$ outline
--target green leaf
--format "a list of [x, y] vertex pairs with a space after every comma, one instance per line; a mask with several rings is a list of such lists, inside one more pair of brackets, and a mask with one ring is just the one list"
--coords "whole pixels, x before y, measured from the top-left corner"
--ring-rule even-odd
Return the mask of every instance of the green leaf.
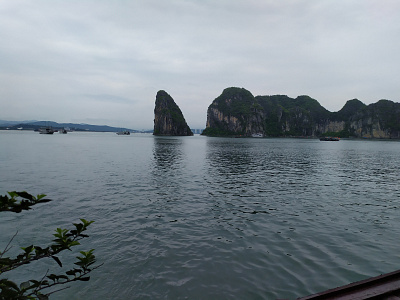
[[47, 280], [42, 280], [40, 284], [43, 285], [47, 285], [48, 287], [49, 283]]
[[34, 249], [34, 246], [33, 245], [26, 247], [27, 248], [21, 247], [22, 250], [24, 250], [26, 255], [30, 254]]
[[50, 249], [49, 247], [45, 248], [44, 249], [38, 246], [35, 246], [35, 255], [38, 256], [42, 255], [46, 253], [49, 253]]
[[46, 203], [52, 201], [51, 199], [45, 199], [41, 200], [38, 200], [37, 203]]
[[77, 241], [73, 241], [69, 243], [69, 246], [74, 246], [79, 245], [81, 244]]
[[59, 274], [58, 279], [64, 279], [68, 281], [70, 279], [65, 275], [60, 275]]
[[88, 277], [84, 277], [78, 278], [78, 280], [83, 281], [89, 281], [90, 280], [90, 276], [86, 276]]
[[25, 281], [27, 282], [22, 282], [20, 285], [20, 289], [27, 289], [31, 286], [30, 285], [29, 281]]
[[76, 276], [77, 273], [81, 274], [82, 272], [82, 270], [80, 269], [74, 269], [67, 271], [66, 274], [71, 276], [73, 276], [71, 275]]
[[74, 263], [74, 264], [80, 266], [84, 271], [88, 270], [88, 267], [96, 262], [95, 254], [94, 256], [93, 253], [94, 249], [91, 249], [91, 250], [84, 252], [86, 251], [80, 251], [80, 253], [84, 256], [82, 257], [78, 257], [80, 256], [75, 257], [80, 261]]
[[62, 264], [59, 258], [55, 256], [51, 256], [58, 264], [61, 268], [62, 266]]
[[86, 227], [93, 223], [95, 221], [87, 221], [84, 219], [80, 219], [81, 221], [84, 225]]
[[18, 195], [17, 192], [13, 191], [14, 192], [8, 192], [8, 193], [11, 198], [15, 198], [19, 196]]
[[4, 286], [3, 285], [7, 287], [11, 288], [17, 291], [19, 291], [20, 290], [18, 286], [15, 283], [11, 281], [6, 279], [2, 279], [0, 282], [0, 286]]
[[80, 234], [84, 228], [84, 224], [80, 223], [73, 223], [73, 224], [76, 228], [77, 235], [78, 234]]
[[48, 195], [42, 194], [40, 194], [36, 196], [37, 201], [38, 200], [41, 200], [43, 198], [47, 196]]
[[58, 276], [54, 274], [51, 274], [46, 277], [55, 282], [58, 280]]
[[34, 196], [33, 196], [25, 191], [21, 192], [16, 192], [16, 194], [20, 197], [27, 199], [31, 201], [34, 201], [35, 200]]
[[57, 228], [56, 230], [56, 234], [52, 234], [56, 237], [62, 238], [68, 231], [69, 230], [65, 229]]

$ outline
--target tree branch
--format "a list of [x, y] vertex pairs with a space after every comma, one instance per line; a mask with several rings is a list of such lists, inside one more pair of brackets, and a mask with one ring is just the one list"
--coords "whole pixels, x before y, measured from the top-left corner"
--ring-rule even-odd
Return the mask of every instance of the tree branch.
[[11, 243], [18, 233], [18, 229], [17, 231], [10, 240], [6, 246], [3, 252], [0, 253], [0, 257], [1, 259], [3, 257], [3, 253], [4, 254], [12, 248], [12, 246], [10, 246]]

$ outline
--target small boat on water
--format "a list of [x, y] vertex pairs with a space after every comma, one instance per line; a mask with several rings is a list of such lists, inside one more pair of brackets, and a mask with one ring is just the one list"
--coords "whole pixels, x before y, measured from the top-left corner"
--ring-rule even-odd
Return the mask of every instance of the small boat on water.
[[261, 138], [265, 136], [261, 133], [253, 133], [251, 136], [251, 137], [256, 138]]
[[130, 135], [130, 133], [127, 129], [126, 131], [117, 132], [117, 135]]
[[39, 133], [42, 134], [52, 134], [56, 131], [50, 126], [46, 126], [48, 127], [43, 127], [39, 128]]
[[341, 139], [337, 137], [322, 137], [321, 136], [320, 141], [338, 141]]
[[64, 128], [62, 129], [60, 129], [59, 132], [61, 134], [67, 134], [67, 130]]

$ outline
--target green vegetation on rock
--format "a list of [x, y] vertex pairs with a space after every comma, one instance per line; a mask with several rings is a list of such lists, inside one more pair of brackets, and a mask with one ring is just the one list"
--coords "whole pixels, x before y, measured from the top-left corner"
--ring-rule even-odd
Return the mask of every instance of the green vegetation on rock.
[[249, 136], [253, 131], [255, 132], [264, 131], [260, 126], [260, 121], [263, 117], [263, 107], [258, 103], [250, 92], [242, 88], [232, 87], [224, 90], [222, 94], [214, 100], [208, 109], [207, 127], [201, 134], [211, 136]]
[[389, 138], [400, 138], [400, 104], [387, 100], [381, 100], [376, 103], [367, 106], [357, 99], [349, 100], [339, 112], [329, 112], [316, 100], [308, 96], [304, 95], [293, 98], [283, 95], [259, 96], [254, 97], [250, 92], [242, 88], [232, 87], [224, 90], [222, 94], [213, 101], [207, 112], [207, 126], [202, 135], [215, 136], [231, 136], [261, 134], [265, 136], [277, 137], [282, 136], [300, 136], [315, 137], [331, 135], [342, 137], [366, 137]]
[[192, 131], [187, 124], [183, 115], [180, 109], [176, 104], [172, 98], [166, 91], [160, 90], [156, 96], [156, 100], [154, 112], [155, 116], [154, 121], [154, 130], [153, 134], [156, 135], [184, 136], [189, 136], [193, 135]]
[[251, 107], [255, 102], [254, 96], [248, 91], [242, 88], [238, 88], [232, 87], [233, 88], [228, 88], [224, 90], [222, 94], [213, 101], [217, 103], [217, 107], [219, 110], [229, 114], [232, 116], [238, 116], [249, 115], [251, 112]]

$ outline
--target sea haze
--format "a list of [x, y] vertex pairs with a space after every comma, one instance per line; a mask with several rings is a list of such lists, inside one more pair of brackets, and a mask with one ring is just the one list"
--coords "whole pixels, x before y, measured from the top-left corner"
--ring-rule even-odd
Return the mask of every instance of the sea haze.
[[[121, 137], [113, 133], [74, 132], [66, 134], [42, 135], [32, 132], [0, 131], [0, 194], [13, 190], [47, 194], [52, 201], [20, 214], [1, 213], [1, 250], [18, 229], [12, 251], [17, 254], [19, 247], [33, 244], [45, 246], [51, 241], [53, 230], [58, 227], [66, 228], [80, 218], [95, 221], [88, 230], [89, 235], [76, 250], [94, 249], [101, 267], [93, 272], [89, 282], [77, 283], [55, 295], [57, 299], [292, 299], [399, 269], [398, 241], [400, 234], [399, 220], [400, 142], [393, 141], [342, 140], [338, 142], [321, 142], [316, 139], [246, 139], [195, 137], [155, 137], [149, 134], [133, 134]], [[20, 282], [35, 276], [40, 280], [50, 266], [50, 273], [60, 272], [58, 265], [51, 260], [24, 266], [11, 273], [9, 278]], [[73, 262], [75, 254], [65, 253], [61, 258], [65, 264]]]

